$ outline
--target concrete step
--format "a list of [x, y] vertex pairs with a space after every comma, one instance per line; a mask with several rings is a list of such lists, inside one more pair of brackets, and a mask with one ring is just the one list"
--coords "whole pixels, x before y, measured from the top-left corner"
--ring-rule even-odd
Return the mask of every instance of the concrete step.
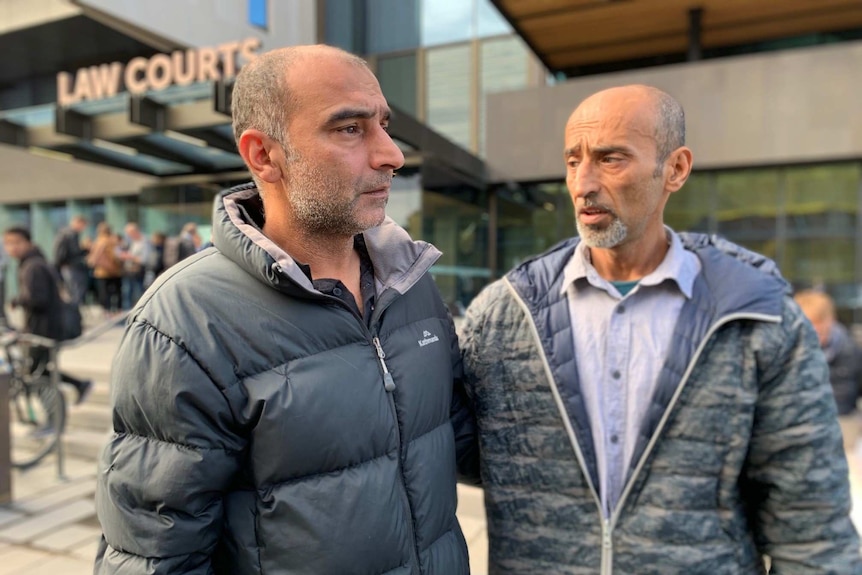
[[64, 434], [63, 438], [65, 453], [67, 456], [74, 457], [90, 461], [97, 461], [101, 455], [103, 449], [110, 437], [110, 433], [107, 429], [100, 431], [96, 431], [74, 428], [67, 430]]
[[83, 404], [70, 406], [67, 415], [67, 429], [80, 429], [97, 432], [103, 432], [111, 428], [112, 417], [110, 408], [108, 404], [95, 403], [88, 401]]

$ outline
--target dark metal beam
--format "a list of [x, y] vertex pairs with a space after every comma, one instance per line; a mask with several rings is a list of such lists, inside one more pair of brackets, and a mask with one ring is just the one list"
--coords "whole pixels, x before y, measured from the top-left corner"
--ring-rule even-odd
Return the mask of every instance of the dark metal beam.
[[702, 29], [703, 9], [699, 7], [689, 9], [688, 28], [688, 44], [687, 61], [696, 61], [702, 59]]
[[57, 106], [55, 113], [55, 132], [86, 140], [93, 140], [93, 126], [91, 117], [71, 109]]
[[166, 128], [166, 117], [167, 113], [165, 105], [158, 102], [147, 96], [142, 96], [134, 95], [129, 97], [129, 122], [135, 124], [147, 127], [154, 132], [163, 132]]

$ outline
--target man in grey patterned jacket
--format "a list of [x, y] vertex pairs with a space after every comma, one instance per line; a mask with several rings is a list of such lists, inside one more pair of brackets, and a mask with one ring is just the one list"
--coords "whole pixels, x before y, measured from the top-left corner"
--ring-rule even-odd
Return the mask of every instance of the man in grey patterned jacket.
[[479, 429], [489, 533], [491, 574], [764, 574], [767, 555], [774, 574], [862, 574], [858, 537], [849, 517], [848, 472], [824, 359], [813, 330], [788, 295], [789, 290], [771, 261], [712, 236], [676, 233], [663, 224], [663, 209], [671, 193], [680, 191], [690, 172], [693, 154], [684, 144], [684, 113], [677, 100], [650, 86], [627, 86], [602, 91], [584, 100], [571, 116], [565, 130], [566, 181], [573, 201], [579, 234], [518, 267], [483, 291], [468, 309], [462, 331], [462, 353]]

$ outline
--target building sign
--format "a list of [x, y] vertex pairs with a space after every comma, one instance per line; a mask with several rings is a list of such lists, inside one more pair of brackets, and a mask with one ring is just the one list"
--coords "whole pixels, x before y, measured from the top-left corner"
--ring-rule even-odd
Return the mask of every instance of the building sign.
[[57, 74], [57, 106], [67, 106], [85, 100], [97, 100], [114, 96], [121, 92], [123, 87], [130, 93], [137, 95], [150, 90], [161, 90], [173, 84], [183, 86], [196, 82], [215, 81], [235, 76], [239, 66], [255, 58], [262, 42], [256, 38], [249, 38], [242, 41], [226, 43], [213, 48], [201, 48], [175, 51], [171, 54], [157, 54], [149, 58], [138, 57], [131, 60], [125, 66], [119, 62], [82, 68], [73, 73], [61, 72]]

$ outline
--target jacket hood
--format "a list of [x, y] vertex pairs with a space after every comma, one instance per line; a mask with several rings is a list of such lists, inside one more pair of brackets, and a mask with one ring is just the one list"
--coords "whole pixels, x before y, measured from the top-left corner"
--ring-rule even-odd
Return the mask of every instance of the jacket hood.
[[[289, 254], [262, 233], [262, 226], [264, 218], [259, 192], [253, 183], [247, 183], [221, 192], [215, 199], [212, 236], [214, 245], [220, 252], [259, 280], [279, 289], [299, 289], [306, 292], [317, 293], [309, 279]], [[441, 252], [430, 243], [412, 240], [407, 232], [388, 217], [382, 224], [362, 233], [374, 270], [378, 293], [390, 288], [400, 293], [404, 293], [421, 278], [440, 256]], [[290, 282], [280, 281], [285, 275]]]
[[[770, 259], [714, 235], [684, 232], [678, 234], [684, 247], [697, 255], [702, 265], [702, 270], [697, 281], [704, 281], [712, 298], [711, 306], [717, 316], [739, 313], [763, 314], [773, 316], [781, 316], [783, 296], [791, 294], [791, 287], [781, 275], [776, 264]], [[508, 279], [527, 302], [540, 305], [556, 298], [563, 278], [563, 271], [580, 240], [577, 236], [561, 242], [543, 254], [534, 257], [522, 263], [507, 274]]]

